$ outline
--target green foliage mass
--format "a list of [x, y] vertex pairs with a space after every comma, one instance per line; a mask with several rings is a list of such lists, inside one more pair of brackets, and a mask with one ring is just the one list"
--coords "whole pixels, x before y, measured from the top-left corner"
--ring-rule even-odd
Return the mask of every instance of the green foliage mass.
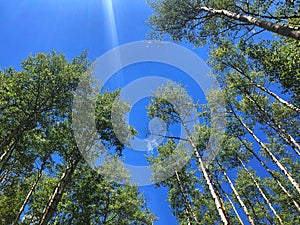
[[[99, 173], [92, 169], [83, 158], [77, 146], [74, 135], [72, 117], [73, 97], [79, 81], [89, 76], [88, 69], [90, 65], [85, 52], [69, 62], [63, 54], [52, 53], [50, 54], [41, 53], [31, 56], [22, 62], [22, 69], [19, 71], [9, 68], [1, 71], [0, 100], [0, 148], [1, 158], [0, 171], [1, 175], [0, 196], [0, 224], [125, 224], [152, 224], [155, 218], [147, 208], [143, 197], [137, 187], [128, 184], [122, 185], [107, 180]], [[127, 104], [115, 100], [119, 95], [119, 91], [98, 94], [96, 104], [96, 127], [97, 135], [104, 146], [116, 152], [116, 156], [121, 155], [124, 145], [117, 138], [113, 131], [113, 127], [110, 119], [113, 107], [121, 109], [120, 114], [128, 110]], [[133, 132], [134, 128], [126, 128]]]

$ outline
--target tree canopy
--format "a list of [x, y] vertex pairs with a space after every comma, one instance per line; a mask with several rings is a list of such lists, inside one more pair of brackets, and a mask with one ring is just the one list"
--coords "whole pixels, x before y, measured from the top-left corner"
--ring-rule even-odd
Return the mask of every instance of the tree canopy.
[[[185, 167], [178, 171], [170, 178], [157, 184], [169, 187], [169, 202], [174, 214], [182, 224], [298, 224], [300, 211], [299, 160], [300, 152], [299, 127], [299, 82], [300, 78], [299, 43], [299, 1], [245, 1], [159, 0], [148, 1], [153, 10], [149, 23], [152, 29], [150, 38], [169, 39], [176, 42], [187, 41], [196, 47], [208, 45], [210, 50], [208, 62], [212, 67], [214, 76], [222, 88], [211, 92], [208, 101], [216, 101], [220, 97], [225, 100], [227, 125], [221, 144], [214, 147], [220, 149], [211, 164], [202, 167], [203, 156], [208, 149], [209, 137], [212, 133], [209, 104], [200, 106], [198, 115], [201, 121], [208, 121], [198, 127], [186, 137], [179, 137], [195, 149], [193, 157]], [[155, 107], [157, 116], [176, 123], [185, 123], [177, 119], [179, 115], [161, 110], [170, 108], [158, 97], [151, 104], [149, 112], [151, 116]], [[159, 150], [158, 158], [153, 157], [148, 160], [154, 165], [176, 149], [178, 137], [165, 136], [168, 141]], [[165, 95], [171, 95], [168, 88], [165, 88]], [[178, 92], [174, 91], [174, 96], [178, 96]], [[159, 89], [160, 96], [164, 96]]]
[[[86, 163], [77, 146], [74, 136], [72, 120], [72, 108], [74, 92], [80, 80], [88, 75], [89, 63], [86, 52], [74, 58], [71, 62], [67, 61], [64, 55], [53, 52], [49, 54], [41, 53], [34, 55], [23, 61], [21, 70], [17, 71], [11, 68], [1, 71], [1, 84], [0, 91], [1, 95], [0, 131], [1, 135], [0, 144], [1, 155], [0, 224], [127, 224], [152, 224], [155, 218], [147, 208], [143, 197], [135, 186], [117, 184], [106, 180]], [[111, 92], [105, 92], [97, 96], [97, 133], [104, 145], [116, 151], [118, 156], [125, 147], [113, 134], [110, 116], [112, 104], [119, 91]]]

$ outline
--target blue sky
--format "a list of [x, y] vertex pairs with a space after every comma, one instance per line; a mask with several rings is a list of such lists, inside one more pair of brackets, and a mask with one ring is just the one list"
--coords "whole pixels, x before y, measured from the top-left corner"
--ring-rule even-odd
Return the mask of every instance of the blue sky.
[[[109, 0], [8, 0], [0, 0], [0, 25], [1, 29], [0, 42], [0, 67], [3, 69], [11, 66], [19, 70], [21, 62], [31, 54], [35, 54], [39, 52], [45, 52], [49, 53], [53, 50], [65, 54], [69, 60], [86, 49], [89, 54], [89, 58], [93, 60], [119, 44], [119, 45], [135, 41], [144, 40], [149, 31], [146, 21], [151, 11], [145, 0], [112, 0], [114, 12], [114, 21], [111, 20], [111, 12], [109, 12]], [[176, 77], [175, 80], [189, 83], [190, 87], [189, 91], [193, 91], [195, 86], [192, 81], [187, 79], [181, 71], [161, 64], [145, 63], [142, 65], [135, 65], [125, 69], [114, 77], [106, 88], [113, 89], [118, 88], [118, 84], [124, 85], [131, 80], [140, 76], [157, 75], [162, 75], [167, 78]], [[160, 218], [155, 224], [162, 225], [177, 224], [166, 202], [166, 189], [155, 189], [153, 185], [149, 186], [141, 187], [147, 201], [147, 206]], [[135, 152], [126, 154], [130, 163], [145, 164], [144, 153]], [[145, 136], [147, 129], [146, 119], [130, 120], [133, 125], [137, 126], [141, 136]], [[145, 104], [148, 102], [144, 100], [138, 103], [133, 110], [138, 114], [146, 115]], [[197, 50], [202, 57], [206, 57], [206, 52]], [[192, 94], [202, 97], [202, 92], [196, 91]], [[136, 75], [130, 77], [126, 77], [128, 73]], [[147, 73], [143, 74], [145, 70]]]

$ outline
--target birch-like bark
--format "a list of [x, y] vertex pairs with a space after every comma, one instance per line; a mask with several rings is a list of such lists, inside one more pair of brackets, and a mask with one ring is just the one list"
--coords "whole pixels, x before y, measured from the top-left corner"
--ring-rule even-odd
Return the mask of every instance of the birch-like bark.
[[[22, 132], [26, 130], [28, 125], [33, 121], [34, 115], [36, 113], [35, 111], [29, 115], [28, 116], [27, 118], [20, 122], [20, 124], [7, 136], [3, 139], [1, 140], [0, 145], [0, 151], [4, 150], [5, 146], [7, 146], [11, 141], [11, 140]], [[1, 162], [4, 156], [4, 153], [0, 158], [0, 162]]]
[[277, 213], [276, 211], [267, 197], [256, 180], [255, 179], [253, 175], [251, 173], [246, 167], [242, 160], [238, 157], [237, 159], [238, 159], [242, 166], [249, 176], [259, 191], [261, 195], [265, 201], [266, 202], [273, 213], [278, 220], [281, 225], [284, 225], [284, 223], [281, 218]]
[[205, 167], [202, 159], [200, 155], [197, 150], [197, 148], [193, 147], [194, 148], [194, 152], [196, 156], [198, 162], [201, 170], [203, 174], [210, 191], [211, 194], [215, 202], [216, 207], [220, 217], [224, 225], [228, 225], [229, 224], [229, 220], [228, 222], [227, 219], [222, 209], [221, 203], [220, 202], [216, 194], [212, 184], [209, 178]]
[[188, 219], [190, 222], [190, 215], [191, 215], [193, 220], [198, 224], [198, 220], [189, 201], [188, 200], [187, 196], [186, 195], [183, 187], [181, 181], [180, 177], [177, 171], [175, 171], [175, 174], [177, 182], [178, 183], [180, 192], [184, 200], [184, 204], [188, 207], [185, 210], [187, 214]]
[[31, 187], [28, 193], [27, 194], [27, 195], [21, 206], [13, 223], [11, 224], [13, 225], [17, 225], [20, 219], [20, 217], [24, 210], [35, 189], [39, 182], [41, 177], [42, 177], [43, 167], [44, 169], [44, 163], [39, 170], [38, 173], [38, 175], [35, 181]]
[[275, 93], [268, 89], [262, 85], [259, 84], [252, 79], [246, 72], [239, 68], [235, 65], [233, 63], [227, 62], [222, 62], [223, 64], [232, 68], [236, 71], [241, 74], [247, 79], [256, 87], [274, 98], [275, 99], [280, 103], [288, 108], [289, 108], [295, 111], [296, 112], [300, 113], [300, 108], [290, 103], [283, 99]]
[[246, 215], [251, 225], [255, 225], [254, 221], [251, 216], [246, 206], [240, 196], [233, 184], [231, 180], [227, 174], [225, 168], [220, 164], [218, 160], [216, 160], [224, 175], [226, 179], [230, 185], [231, 188], [239, 203]]
[[291, 183], [296, 189], [299, 194], [300, 194], [300, 186], [288, 171], [286, 167], [282, 165], [278, 159], [276, 157], [264, 143], [257, 137], [254, 133], [241, 119], [235, 112], [232, 108], [231, 112], [232, 112], [234, 116], [239, 122], [248, 132], [255, 140], [261, 147], [269, 156], [271, 159], [285, 175]]
[[50, 220], [53, 216], [57, 209], [57, 206], [59, 202], [60, 202], [65, 189], [70, 182], [73, 174], [79, 161], [79, 159], [78, 159], [72, 164], [67, 166], [67, 167], [63, 174], [62, 174], [60, 179], [53, 191], [44, 210], [41, 218], [39, 222], [39, 225], [47, 225]]
[[278, 133], [278, 134], [284, 141], [290, 145], [295, 152], [296, 154], [300, 156], [300, 146], [296, 141], [281, 125], [277, 123], [267, 111], [257, 103], [249, 93], [248, 92], [246, 98], [256, 105], [262, 113], [264, 113], [269, 119], [273, 124], [272, 124], [268, 121], [265, 119], [263, 119], [266, 123], [268, 125]]
[[221, 204], [222, 209], [226, 217], [226, 218], [230, 225], [231, 224], [232, 224], [230, 220], [229, 214], [228, 214], [226, 209], [225, 206], [222, 196], [219, 190], [219, 188], [216, 183], [215, 183], [213, 178], [209, 170], [207, 168], [207, 172], [214, 188], [217, 195]]
[[238, 138], [247, 150], [252, 153], [252, 154], [258, 161], [266, 170], [273, 178], [281, 189], [289, 198], [291, 200], [298, 211], [300, 214], [300, 207], [296, 200], [294, 198], [283, 185], [273, 171], [264, 163], [254, 151], [245, 144], [243, 140], [239, 137]]
[[20, 163], [19, 160], [16, 160], [14, 163], [9, 166], [4, 173], [4, 175], [2, 171], [1, 173], [0, 180], [0, 183], [4, 183], [11, 172], [12, 169], [19, 163]]
[[225, 213], [223, 211], [221, 203], [215, 191], [211, 180], [210, 179], [207, 171], [201, 156], [199, 153], [197, 148], [193, 140], [192, 141], [192, 136], [189, 129], [188, 128], [183, 120], [179, 117], [181, 123], [186, 131], [188, 135], [188, 139], [192, 147], [198, 163], [200, 167], [200, 171], [201, 171], [205, 179], [206, 183], [208, 186], [210, 193], [211, 194], [214, 201], [219, 215], [223, 224], [226, 225], [230, 224], [230, 223], [226, 217]]
[[258, 196], [254, 196], [255, 199], [261, 209], [265, 214], [265, 216], [271, 225], [276, 225], [274, 222], [273, 218], [270, 218], [270, 216], [267, 209], [262, 205], [260, 201], [257, 197]]
[[239, 221], [242, 225], [244, 225], [244, 224], [235, 206], [227, 194], [228, 193], [224, 193], [225, 196], [231, 205]]
[[198, 7], [197, 9], [201, 12], [205, 12], [211, 15], [214, 15], [218, 17], [224, 17], [238, 21], [248, 24], [250, 24], [283, 36], [295, 39], [296, 40], [300, 40], [300, 30], [287, 26], [278, 24], [260, 19], [252, 16], [236, 13], [224, 9], [218, 10], [213, 8], [205, 7]]
[[245, 202], [247, 202], [250, 207], [253, 214], [253, 215], [254, 220], [255, 218], [256, 224], [260, 224], [259, 221], [259, 219], [257, 215], [254, 207], [251, 201], [247, 198], [245, 198]]
[[7, 164], [11, 158], [15, 150], [14, 150], [17, 144], [21, 137], [19, 135], [16, 139], [7, 146], [7, 150], [1, 155], [0, 160], [1, 165], [0, 169], [0, 173], [2, 173], [5, 169], [7, 166]]
[[234, 204], [228, 195], [222, 188], [221, 186], [221, 190], [222, 192], [225, 196], [231, 205], [239, 221], [242, 225], [244, 225], [244, 223], [241, 218]]

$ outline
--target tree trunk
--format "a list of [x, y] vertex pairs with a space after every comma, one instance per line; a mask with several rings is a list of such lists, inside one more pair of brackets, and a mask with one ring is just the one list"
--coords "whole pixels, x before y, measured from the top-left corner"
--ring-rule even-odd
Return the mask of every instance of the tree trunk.
[[253, 182], [266, 202], [273, 213], [278, 220], [281, 225], [285, 225], [284, 224], [281, 218], [277, 213], [275, 209], [273, 207], [269, 200], [266, 196], [256, 180], [255, 180], [254, 176], [251, 173], [246, 167], [241, 159], [238, 156], [237, 160], [238, 159], [244, 169], [250, 177]]
[[[180, 177], [177, 171], [175, 171], [176, 179], [179, 186], [179, 189], [182, 196], [184, 200], [184, 204], [188, 207], [186, 208], [185, 208], [189, 222], [192, 219], [198, 224], [198, 222], [197, 218], [189, 201], [188, 200], [188, 199], [186, 195], [182, 186], [182, 184], [180, 178]], [[192, 216], [192, 217], [190, 220], [190, 216]]]
[[0, 183], [4, 183], [6, 180], [8, 176], [12, 169], [13, 168], [19, 163], [20, 163], [19, 160], [14, 161], [16, 162], [12, 162], [14, 163], [10, 165], [9, 168], [7, 168], [5, 172], [4, 171], [4, 175], [3, 173], [4, 169], [0, 174]]
[[230, 225], [231, 224], [232, 224], [230, 220], [230, 218], [225, 207], [225, 205], [223, 201], [222, 196], [219, 190], [219, 189], [214, 181], [212, 176], [209, 170], [207, 168], [207, 172], [214, 188], [217, 195], [221, 204], [221, 206], [225, 216], [226, 216], [226, 218]]
[[224, 192], [224, 194], [231, 205], [239, 221], [242, 225], [244, 225], [244, 224], [237, 210], [236, 209], [236, 208], [231, 200], [228, 195]]
[[193, 145], [195, 155], [196, 155], [197, 160], [200, 166], [200, 167], [205, 179], [208, 186], [211, 194], [215, 202], [216, 207], [217, 207], [218, 212], [224, 225], [228, 225], [229, 224], [229, 220], [228, 222], [227, 219], [224, 213], [220, 202], [217, 196], [213, 187], [212, 183], [209, 178], [203, 162], [201, 157], [196, 148]]
[[273, 171], [266, 165], [252, 149], [248, 147], [240, 137], [238, 137], [238, 138], [249, 152], [251, 152], [254, 156], [259, 162], [267, 171], [273, 178], [277, 183], [278, 185], [281, 189], [289, 198], [292, 201], [296, 208], [299, 212], [300, 214], [300, 207], [299, 205], [293, 197], [286, 189], [282, 184]]
[[47, 225], [49, 221], [53, 216], [57, 208], [58, 203], [60, 202], [65, 189], [70, 182], [73, 174], [79, 161], [79, 159], [78, 159], [72, 164], [67, 166], [66, 170], [65, 170], [55, 188], [54, 189], [44, 210], [41, 218], [39, 222], [39, 225]]
[[0, 161], [2, 165], [2, 162], [4, 159], [11, 151], [9, 149], [5, 151], [4, 152], [0, 157]]
[[14, 150], [18, 141], [19, 141], [21, 137], [19, 135], [14, 141], [7, 146], [7, 150], [1, 155], [0, 160], [1, 166], [0, 173], [2, 173], [6, 167], [8, 162], [12, 156], [12, 155], [14, 152]]
[[234, 204], [226, 192], [222, 189], [221, 185], [220, 184], [220, 188], [222, 192], [225, 196], [231, 205], [235, 213], [238, 218], [238, 219], [242, 225], [244, 225], [244, 224], [236, 208]]
[[269, 119], [273, 124], [272, 124], [268, 121], [265, 119], [263, 119], [267, 124], [268, 125], [277, 132], [280, 137], [289, 145], [290, 145], [295, 152], [296, 154], [300, 156], [300, 146], [296, 141], [285, 129], [281, 127], [281, 125], [276, 122], [268, 112], [257, 103], [249, 93], [248, 92], [246, 98], [256, 105], [262, 113], [264, 113]]
[[200, 11], [213, 15], [220, 17], [227, 17], [227, 18], [243, 22], [249, 24], [253, 25], [280, 35], [298, 40], [300, 40], [300, 30], [287, 26], [281, 25], [256, 18], [252, 16], [245, 15], [236, 13], [223, 9], [224, 10], [219, 10], [207, 7], [198, 7], [197, 9]]
[[37, 178], [36, 179], [29, 191], [19, 210], [17, 215], [13, 223], [11, 224], [13, 225], [17, 225], [19, 221], [20, 217], [24, 210], [29, 200], [37, 185], [42, 175], [43, 167], [44, 169], [44, 163], [41, 167], [41, 169], [39, 169]]
[[273, 222], [275, 221], [270, 217], [268, 210], [262, 205], [260, 201], [257, 197], [258, 196], [254, 196], [255, 199], [259, 206], [262, 210], [263, 212], [264, 210], [265, 216], [271, 225], [277, 225]]
[[[0, 162], [1, 166], [0, 170], [0, 174], [4, 171], [7, 166], [8, 163], [12, 156], [15, 151], [15, 148], [21, 138], [21, 135], [19, 135], [15, 134], [17, 135], [15, 139], [11, 142], [4, 143], [3, 150], [6, 146], [7, 150], [0, 156]], [[11, 141], [14, 137], [13, 137], [9, 140]]]
[[241, 198], [239, 194], [235, 188], [231, 180], [228, 176], [226, 172], [224, 167], [220, 164], [218, 160], [216, 160], [224, 175], [226, 179], [230, 185], [230, 186], [238, 201], [246, 215], [251, 225], [255, 225], [255, 224], [246, 206]]
[[279, 161], [275, 156], [267, 147], [254, 133], [237, 115], [233, 109], [232, 107], [232, 112], [235, 117], [240, 123], [249, 133], [262, 148], [269, 156], [272, 160], [285, 175], [291, 183], [296, 189], [299, 194], [300, 194], [300, 187], [298, 183], [296, 181], [291, 175], [288, 171]]
[[[27, 127], [33, 120], [33, 112], [32, 114], [28, 115], [28, 117], [22, 121], [20, 123], [8, 136], [1, 140], [0, 147], [1, 152], [3, 150], [5, 146], [7, 146], [14, 137], [23, 132], [27, 129]], [[0, 163], [3, 158], [3, 154], [0, 158]]]
[[254, 86], [271, 96], [275, 98], [278, 102], [282, 104], [288, 108], [289, 108], [299, 113], [300, 113], [300, 108], [292, 104], [281, 98], [275, 93], [263, 86], [254, 81], [247, 73], [242, 70], [232, 63], [227, 63], [223, 62], [223, 64], [232, 68], [241, 74], [251, 82]]
[[248, 79], [253, 82], [255, 86], [268, 94], [273, 97], [279, 102], [289, 108], [299, 113], [300, 113], [300, 109], [292, 104], [291, 104], [278, 96], [277, 94], [269, 90], [263, 86], [258, 84], [252, 80], [248, 75], [247, 77]]
[[186, 131], [187, 132], [189, 141], [193, 149], [194, 153], [196, 157], [201, 170], [205, 179], [207, 185], [214, 201], [219, 215], [223, 224], [225, 225], [229, 225], [230, 223], [227, 219], [225, 214], [223, 211], [222, 206], [218, 197], [214, 189], [212, 182], [209, 177], [203, 161], [201, 156], [198, 151], [198, 150], [191, 137], [193, 137], [192, 136], [188, 128], [183, 120], [179, 117], [181, 123]]
[[[188, 225], [191, 225], [190, 219], [191, 218], [187, 217], [188, 223]], [[190, 213], [186, 210], [185, 210], [187, 214]]]
[[259, 221], [259, 219], [255, 211], [254, 207], [252, 203], [249, 199], [248, 200], [246, 196], [245, 199], [245, 203], [246, 201], [249, 205], [253, 213], [253, 217], [256, 221], [256, 224], [260, 224]]

